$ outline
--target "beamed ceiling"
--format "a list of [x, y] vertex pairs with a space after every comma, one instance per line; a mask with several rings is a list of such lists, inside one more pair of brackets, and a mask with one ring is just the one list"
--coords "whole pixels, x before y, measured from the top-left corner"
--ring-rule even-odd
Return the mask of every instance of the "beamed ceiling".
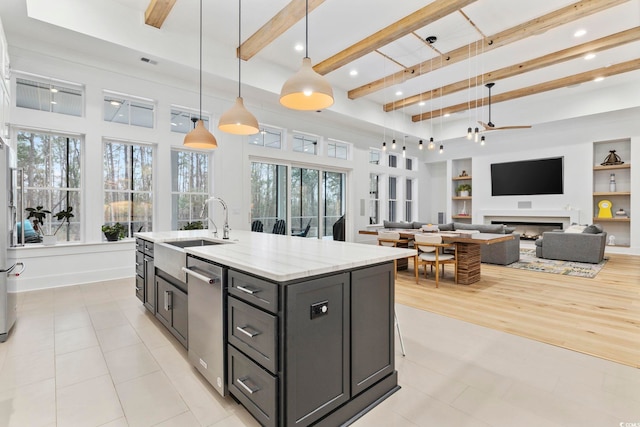
[[[542, 123], [545, 119], [522, 109], [523, 103], [510, 104], [517, 100], [554, 103], [567, 94], [589, 94], [597, 87], [626, 84], [640, 80], [640, 0], [553, 0], [529, 1], [499, 0], [379, 0], [309, 0], [309, 53], [316, 71], [326, 76], [336, 91], [336, 104], [329, 109], [341, 114], [365, 106], [379, 111], [376, 125], [391, 129], [409, 126], [428, 134], [435, 124], [458, 122], [475, 126], [478, 121], [487, 122], [488, 90], [485, 85], [492, 81], [492, 120], [498, 126]], [[168, 62], [198, 68], [193, 58], [197, 51], [199, 2], [195, 0], [101, 0], [88, 4], [79, 0], [59, 0], [70, 6], [83, 4], [79, 9], [53, 7], [45, 0], [27, 0], [29, 16], [54, 26], [89, 36], [81, 39], [87, 47], [96, 40], [108, 41], [120, 50], [145, 54], [161, 67]], [[277, 104], [277, 94], [283, 81], [298, 68], [305, 51], [295, 51], [294, 46], [305, 42], [305, 0], [242, 0], [242, 35], [243, 83], [246, 87], [245, 103], [251, 107], [251, 89], [266, 91]], [[238, 2], [204, 0], [204, 42], [207, 74], [236, 81], [233, 52], [237, 52], [238, 28]], [[8, 13], [19, 13], [23, 0], [4, 0], [0, 11], [4, 22]], [[93, 25], [80, 25], [82, 19], [94, 20]], [[573, 35], [581, 29], [587, 31], [581, 38]], [[4, 25], [19, 34], [12, 22]], [[133, 57], [133, 53], [123, 54], [120, 59]]]

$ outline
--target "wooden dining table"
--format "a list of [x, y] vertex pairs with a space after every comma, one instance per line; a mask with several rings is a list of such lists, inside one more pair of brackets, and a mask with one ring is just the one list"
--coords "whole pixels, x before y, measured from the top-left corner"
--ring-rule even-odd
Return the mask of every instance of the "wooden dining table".
[[[443, 232], [439, 233], [442, 237], [444, 243], [454, 243], [457, 247], [458, 260], [457, 264], [458, 284], [467, 285], [475, 283], [479, 281], [481, 277], [481, 245], [488, 245], [515, 239], [512, 234], [475, 233], [473, 234], [461, 232]], [[385, 228], [384, 231], [395, 231], [400, 233], [400, 238], [412, 241], [416, 233], [425, 233], [419, 229], [395, 229]], [[368, 229], [363, 230], [359, 230], [359, 234], [368, 235], [378, 235], [378, 230]]]

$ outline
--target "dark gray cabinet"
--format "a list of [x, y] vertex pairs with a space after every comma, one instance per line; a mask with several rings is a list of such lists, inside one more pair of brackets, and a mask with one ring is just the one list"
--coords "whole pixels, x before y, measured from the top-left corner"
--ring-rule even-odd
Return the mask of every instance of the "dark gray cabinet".
[[155, 280], [153, 243], [139, 238], [136, 238], [136, 258], [135, 262], [136, 270], [136, 295], [151, 312], [155, 313]]
[[156, 317], [177, 339], [186, 349], [188, 345], [188, 302], [187, 293], [169, 280], [158, 273], [155, 277], [156, 287]]
[[301, 426], [316, 425], [335, 426], [346, 422], [372, 406], [376, 401], [397, 390], [397, 374], [394, 368], [393, 292], [394, 286], [393, 262], [292, 283], [276, 283], [233, 270], [228, 273], [227, 321], [228, 359], [227, 378], [229, 390], [263, 426]]

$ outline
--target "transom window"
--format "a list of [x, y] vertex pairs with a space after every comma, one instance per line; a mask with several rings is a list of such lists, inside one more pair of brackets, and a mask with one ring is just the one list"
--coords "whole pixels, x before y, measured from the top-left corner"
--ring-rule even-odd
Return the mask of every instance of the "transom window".
[[389, 195], [388, 206], [389, 210], [388, 215], [388, 221], [396, 221], [397, 217], [397, 177], [391, 176], [389, 178]]
[[148, 128], [154, 128], [154, 121], [155, 105], [152, 100], [137, 98], [112, 92], [105, 91], [103, 104], [104, 106], [104, 121]]
[[370, 150], [369, 155], [369, 163], [379, 165], [380, 163], [381, 155], [379, 150]]
[[255, 145], [271, 148], [281, 149], [282, 144], [282, 130], [277, 128], [266, 126], [261, 126], [260, 131], [254, 135], [249, 138], [249, 143]]
[[19, 77], [16, 80], [16, 106], [18, 107], [50, 112], [64, 114], [79, 117], [83, 115], [83, 105], [84, 89], [82, 85], [58, 81], [50, 79], [24, 78]]
[[328, 149], [327, 156], [331, 158], [346, 159], [348, 158], [348, 144], [341, 142], [329, 140], [327, 147]]
[[107, 140], [104, 144], [104, 224], [122, 223], [127, 229], [127, 237], [138, 231], [152, 231], [153, 215], [153, 190], [152, 186], [153, 170], [153, 147], [149, 145]]
[[317, 155], [317, 147], [318, 141], [317, 137], [310, 136], [306, 135], [296, 134], [293, 138], [293, 151], [306, 153], [313, 155]]
[[[186, 134], [190, 132], [193, 129], [194, 125], [193, 119], [200, 119], [200, 113], [179, 108], [173, 107], [171, 109], [171, 132]], [[209, 117], [203, 114], [202, 118], [205, 128], [209, 130]]]

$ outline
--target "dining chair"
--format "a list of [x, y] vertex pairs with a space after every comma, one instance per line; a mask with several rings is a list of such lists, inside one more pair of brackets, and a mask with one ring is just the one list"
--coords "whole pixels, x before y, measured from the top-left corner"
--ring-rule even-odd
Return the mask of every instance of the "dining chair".
[[273, 227], [272, 234], [282, 234], [282, 235], [286, 234], [286, 225], [284, 220], [280, 219], [278, 221], [277, 219]]
[[[439, 282], [439, 266], [442, 265], [442, 274], [444, 277], [444, 268], [445, 264], [454, 264], [454, 281], [456, 284], [458, 280], [457, 275], [457, 246], [453, 243], [442, 243], [442, 235], [430, 233], [428, 234], [417, 234], [414, 236], [415, 242], [414, 242], [417, 252], [417, 256], [419, 264], [424, 266], [425, 278], [427, 275], [427, 265], [435, 267], [435, 276], [436, 288], [438, 288]], [[454, 253], [445, 253], [443, 249], [452, 248]]]
[[254, 220], [252, 223], [251, 227], [251, 231], [258, 232], [263, 232], [264, 225], [263, 225], [262, 221], [258, 220]]
[[[408, 245], [409, 240], [400, 238], [400, 233], [395, 231], [379, 230], [377, 239], [380, 246], [395, 247], [399, 247], [399, 245]], [[414, 266], [414, 270], [416, 283], [418, 283], [418, 265], [417, 254], [412, 256], [407, 256], [413, 258]], [[397, 280], [397, 259], [394, 259], [394, 279]]]

